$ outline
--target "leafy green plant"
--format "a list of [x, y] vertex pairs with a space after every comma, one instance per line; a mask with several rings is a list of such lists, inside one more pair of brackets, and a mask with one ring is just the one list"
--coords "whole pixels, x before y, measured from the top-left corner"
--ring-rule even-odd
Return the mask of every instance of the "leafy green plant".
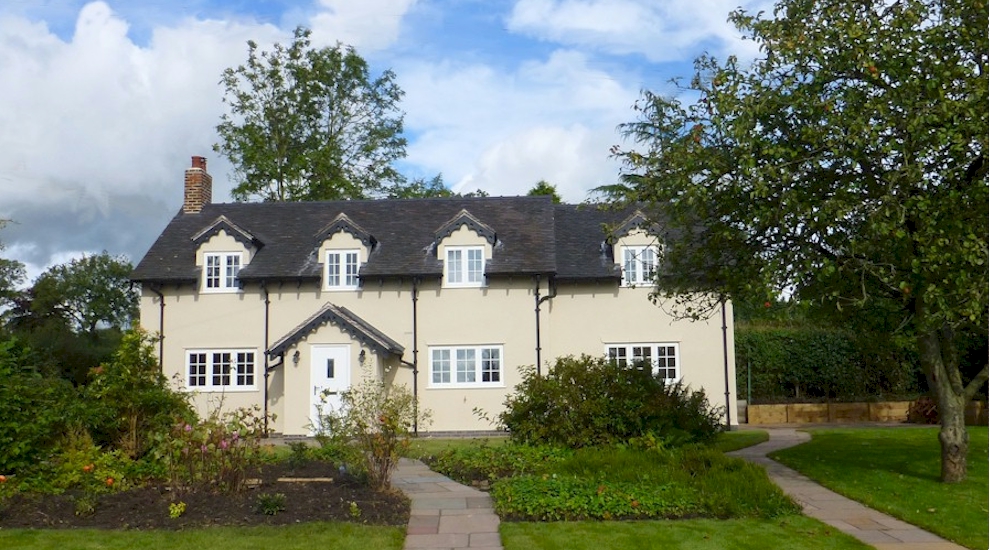
[[173, 519], [177, 519], [182, 516], [185, 512], [187, 507], [186, 503], [181, 501], [177, 502], [169, 503], [169, 517]]
[[298, 467], [303, 465], [309, 461], [311, 457], [308, 444], [303, 441], [292, 441], [287, 444], [290, 451], [289, 457], [287, 459], [288, 464], [292, 467]]
[[581, 357], [560, 357], [546, 375], [538, 376], [532, 368], [524, 373], [523, 380], [505, 402], [505, 409], [499, 416], [499, 423], [508, 430], [512, 439], [518, 442], [561, 445], [573, 448], [623, 443], [650, 433], [671, 443], [712, 442], [720, 430], [720, 408], [710, 406], [703, 391], [692, 391], [680, 383], [668, 384], [652, 375], [648, 368], [620, 366], [604, 358]]
[[95, 496], [87, 494], [83, 494], [75, 499], [74, 508], [74, 512], [76, 516], [84, 517], [93, 515], [95, 513], [97, 505], [97, 500]]
[[285, 511], [286, 507], [286, 496], [281, 493], [260, 493], [257, 498], [257, 509], [259, 513], [270, 516], [274, 516], [281, 512]]
[[318, 441], [326, 448], [337, 450], [343, 455], [361, 464], [370, 484], [377, 489], [386, 490], [390, 485], [390, 477], [403, 451], [408, 448], [413, 424], [417, 421], [421, 427], [429, 421], [429, 412], [417, 409], [413, 396], [405, 386], [391, 386], [366, 376], [360, 383], [353, 386], [342, 396], [342, 406], [340, 410], [320, 411], [319, 424], [316, 428]]
[[359, 506], [354, 500], [349, 503], [349, 515], [354, 519], [358, 519], [362, 516], [362, 512]]
[[512, 476], [530, 474], [541, 474], [550, 471], [555, 465], [573, 454], [571, 450], [546, 446], [536, 446], [516, 444], [482, 445], [471, 447], [457, 447], [444, 450], [434, 456], [426, 459], [433, 469], [450, 477], [468, 483], [475, 481], [492, 481]]
[[137, 328], [126, 331], [111, 363], [91, 369], [91, 380], [84, 390], [84, 397], [93, 409], [91, 431], [99, 443], [118, 447], [133, 458], [141, 457], [148, 451], [151, 443], [157, 434], [167, 432], [176, 417], [190, 418], [194, 416], [186, 395], [171, 388], [161, 372], [154, 345], [157, 340], [142, 329]]
[[243, 489], [248, 471], [265, 460], [266, 452], [262, 449], [261, 440], [265, 435], [265, 422], [259, 406], [221, 413], [219, 407], [213, 410], [207, 418], [199, 422], [178, 421], [169, 432], [160, 435], [156, 447], [157, 458], [165, 463], [171, 488], [177, 495], [183, 491], [203, 489], [224, 492], [233, 492]]

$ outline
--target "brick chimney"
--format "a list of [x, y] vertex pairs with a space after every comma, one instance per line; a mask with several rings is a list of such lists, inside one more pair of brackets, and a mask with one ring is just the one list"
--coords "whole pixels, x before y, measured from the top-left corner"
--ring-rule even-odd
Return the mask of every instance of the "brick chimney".
[[186, 169], [184, 180], [184, 196], [183, 213], [191, 214], [200, 212], [205, 204], [211, 203], [212, 199], [212, 178], [207, 172], [207, 165], [206, 158], [201, 156], [192, 156], [192, 163], [191, 168]]

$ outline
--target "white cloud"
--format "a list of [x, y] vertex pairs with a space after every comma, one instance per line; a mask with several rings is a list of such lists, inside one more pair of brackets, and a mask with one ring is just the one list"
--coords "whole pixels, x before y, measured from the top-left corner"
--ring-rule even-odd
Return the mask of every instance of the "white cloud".
[[445, 181], [457, 191], [471, 191], [480, 188], [494, 195], [523, 194], [541, 178], [557, 185], [567, 201], [585, 200], [588, 189], [613, 182], [618, 166], [608, 160], [609, 147], [619, 140], [614, 127], [632, 116], [631, 106], [639, 90], [622, 83], [606, 71], [593, 67], [584, 54], [563, 50], [552, 53], [546, 60], [525, 62], [512, 72], [502, 72], [483, 64], [459, 65], [451, 62], [435, 64], [415, 63], [398, 67], [400, 82], [407, 93], [404, 103], [408, 113], [405, 125], [418, 136], [409, 147], [409, 157], [428, 170], [444, 171]]
[[[751, 57], [755, 52], [752, 43], [740, 40], [738, 31], [727, 20], [728, 14], [740, 5], [739, 0], [667, 0], [660, 2], [653, 0], [517, 0], [508, 19], [508, 29], [544, 40], [598, 49], [615, 54], [640, 54], [655, 62], [691, 60], [706, 49], [713, 54], [737, 53], [742, 57]], [[743, 7], [754, 12], [772, 5], [764, 0], [743, 2]]]
[[314, 44], [319, 46], [332, 45], [338, 41], [355, 47], [359, 53], [384, 49], [396, 41], [400, 32], [402, 20], [416, 0], [319, 0], [319, 6], [324, 10], [310, 17], [309, 25], [313, 32]]

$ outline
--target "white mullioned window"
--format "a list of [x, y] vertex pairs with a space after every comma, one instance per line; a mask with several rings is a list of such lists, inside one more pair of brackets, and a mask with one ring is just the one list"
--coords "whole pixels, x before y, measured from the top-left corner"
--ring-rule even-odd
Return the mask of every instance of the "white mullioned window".
[[622, 282], [624, 286], [652, 285], [656, 274], [657, 261], [658, 255], [656, 246], [650, 245], [646, 246], [623, 246]]
[[239, 290], [238, 275], [242, 265], [242, 253], [237, 252], [233, 253], [204, 253], [204, 277], [203, 290], [209, 292], [231, 292]]
[[504, 386], [503, 373], [503, 346], [453, 346], [449, 347], [430, 347], [430, 382], [432, 387], [471, 387]]
[[674, 381], [680, 378], [679, 344], [675, 343], [636, 343], [632, 344], [606, 344], [606, 356], [621, 366], [630, 366], [642, 364], [650, 364], [654, 375], [660, 376], [667, 381]]
[[331, 250], [327, 252], [325, 267], [325, 280], [327, 289], [356, 289], [359, 285], [358, 275], [359, 269], [359, 250]]
[[186, 387], [191, 390], [216, 391], [235, 389], [255, 389], [256, 375], [256, 352], [252, 350], [191, 350], [187, 352]]
[[479, 287], [484, 285], [484, 247], [447, 247], [445, 263], [445, 286], [466, 287]]

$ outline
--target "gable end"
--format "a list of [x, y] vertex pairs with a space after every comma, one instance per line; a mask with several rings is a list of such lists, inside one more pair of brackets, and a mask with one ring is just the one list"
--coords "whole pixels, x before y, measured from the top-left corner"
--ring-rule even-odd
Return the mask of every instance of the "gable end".
[[378, 241], [373, 235], [354, 222], [345, 214], [341, 212], [333, 221], [318, 232], [315, 236], [318, 243], [321, 243], [336, 233], [342, 231], [350, 234], [357, 239], [364, 245], [370, 249], [374, 248]]
[[456, 216], [441, 226], [435, 233], [435, 243], [439, 244], [444, 238], [448, 237], [456, 231], [463, 225], [466, 226], [494, 246], [497, 240], [497, 236], [494, 229], [487, 225], [471, 214], [466, 209], [462, 209]]
[[254, 248], [259, 249], [264, 245], [261, 241], [253, 235], [235, 224], [225, 216], [221, 215], [212, 223], [207, 227], [194, 235], [191, 239], [196, 246], [200, 246], [222, 230], [247, 248]]

